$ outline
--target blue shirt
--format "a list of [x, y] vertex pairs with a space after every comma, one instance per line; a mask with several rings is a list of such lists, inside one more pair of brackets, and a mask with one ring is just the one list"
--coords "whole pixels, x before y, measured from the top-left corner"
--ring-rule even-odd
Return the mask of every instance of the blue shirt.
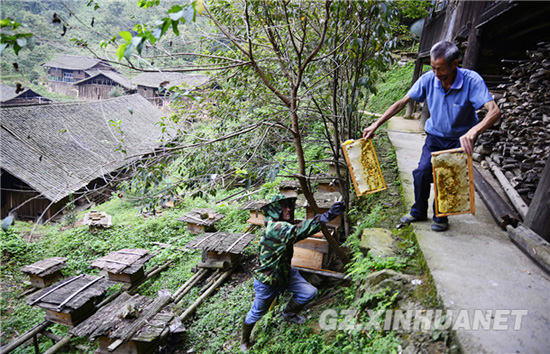
[[478, 118], [475, 111], [493, 99], [489, 92], [487, 87], [479, 73], [466, 69], [457, 68], [457, 75], [451, 87], [447, 93], [443, 88], [441, 82], [435, 75], [433, 71], [428, 72], [419, 78], [411, 88], [407, 94], [416, 101], [422, 102], [427, 101], [428, 106], [431, 116], [426, 122], [425, 127], [426, 132], [439, 137], [457, 139], [464, 134], [472, 127], [478, 123]]

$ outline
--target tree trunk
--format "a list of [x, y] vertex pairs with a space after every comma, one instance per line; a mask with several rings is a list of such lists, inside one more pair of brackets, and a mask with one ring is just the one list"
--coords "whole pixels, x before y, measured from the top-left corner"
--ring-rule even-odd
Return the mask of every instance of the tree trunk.
[[[303, 149], [299, 132], [298, 117], [296, 111], [296, 98], [294, 94], [291, 100], [291, 113], [294, 139], [296, 150], [299, 167], [299, 174], [298, 179], [305, 197], [309, 204], [313, 208], [314, 213], [319, 214], [320, 210], [307, 183], [305, 161]], [[332, 249], [333, 249], [344, 265], [349, 264], [349, 259], [338, 243], [332, 236], [326, 227], [324, 225], [321, 231]]]

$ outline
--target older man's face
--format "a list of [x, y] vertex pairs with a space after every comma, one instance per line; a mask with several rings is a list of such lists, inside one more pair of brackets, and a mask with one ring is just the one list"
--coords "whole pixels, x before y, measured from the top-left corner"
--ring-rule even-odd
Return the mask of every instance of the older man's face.
[[444, 84], [452, 84], [455, 78], [454, 74], [458, 65], [458, 60], [454, 60], [450, 65], [443, 57], [435, 59], [432, 56], [431, 61], [431, 66], [434, 73], [437, 78]]

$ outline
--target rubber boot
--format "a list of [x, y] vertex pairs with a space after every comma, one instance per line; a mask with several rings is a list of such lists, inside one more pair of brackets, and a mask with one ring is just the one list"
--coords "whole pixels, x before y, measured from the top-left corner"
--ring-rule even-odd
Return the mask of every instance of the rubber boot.
[[293, 296], [289, 301], [284, 310], [282, 314], [283, 318], [285, 321], [301, 325], [305, 323], [305, 317], [299, 315], [299, 313], [305, 306], [305, 304], [298, 304]]
[[249, 350], [252, 346], [251, 342], [250, 344], [250, 339], [251, 333], [255, 324], [256, 323], [250, 324], [248, 324], [243, 318], [242, 333], [242, 338], [240, 348], [242, 352], [245, 352]]

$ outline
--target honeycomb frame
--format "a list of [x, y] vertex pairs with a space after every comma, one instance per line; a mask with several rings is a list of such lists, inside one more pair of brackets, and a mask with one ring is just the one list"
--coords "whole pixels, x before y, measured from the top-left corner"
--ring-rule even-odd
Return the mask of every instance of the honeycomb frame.
[[475, 200], [473, 170], [472, 155], [465, 154], [462, 148], [443, 150], [444, 151], [433, 152], [431, 160], [432, 164], [434, 192], [435, 208], [436, 216], [441, 217], [468, 213], [475, 214]]
[[[344, 155], [355, 189], [357, 197], [359, 197], [381, 191], [387, 189], [377, 156], [371, 139], [358, 139], [353, 141], [347, 141], [341, 145]], [[358, 152], [357, 148], [360, 148], [360, 155]]]

